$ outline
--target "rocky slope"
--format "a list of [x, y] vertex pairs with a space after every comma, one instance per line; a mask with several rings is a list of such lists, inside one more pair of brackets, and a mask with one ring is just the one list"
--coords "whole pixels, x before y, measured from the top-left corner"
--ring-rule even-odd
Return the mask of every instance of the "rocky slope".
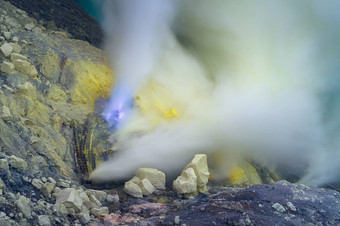
[[[121, 224], [136, 225], [262, 225], [274, 224], [285, 225], [315, 224], [324, 225], [340, 225], [340, 194], [335, 191], [293, 184], [283, 181], [270, 184], [256, 185], [246, 188], [215, 187], [209, 182], [207, 187], [197, 187], [205, 192], [192, 199], [178, 196], [173, 190], [170, 182], [165, 190], [155, 190], [151, 195], [143, 190], [144, 198], [135, 198], [123, 192], [123, 184], [114, 184], [97, 187], [82, 181], [99, 161], [98, 156], [107, 156], [108, 149], [104, 140], [108, 135], [105, 124], [93, 114], [97, 98], [107, 98], [114, 79], [107, 64], [104, 52], [83, 41], [72, 39], [79, 36], [97, 46], [98, 42], [86, 38], [82, 32], [77, 33], [78, 27], [64, 30], [54, 18], [56, 26], [47, 26], [46, 21], [36, 20], [43, 14], [39, 5], [28, 6], [26, 1], [10, 1], [26, 10], [26, 12], [11, 5], [8, 1], [0, 0], [0, 225], [117, 225]], [[250, 184], [273, 181], [258, 175], [256, 169], [249, 164], [235, 171], [234, 184]], [[60, 5], [70, 9], [73, 1], [59, 1]], [[56, 4], [56, 1], [43, 1], [47, 4]], [[38, 11], [34, 18], [29, 17]], [[144, 188], [146, 184], [138, 184]]]

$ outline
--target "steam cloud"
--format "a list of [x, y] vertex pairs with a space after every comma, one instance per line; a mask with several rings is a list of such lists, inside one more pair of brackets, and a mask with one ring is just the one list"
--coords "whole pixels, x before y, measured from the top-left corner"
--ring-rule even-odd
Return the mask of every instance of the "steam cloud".
[[[225, 154], [226, 164], [232, 164], [245, 156], [272, 167], [277, 167], [303, 176], [302, 181], [309, 183], [320, 184], [338, 180], [340, 176], [340, 141], [339, 137], [340, 123], [340, 89], [339, 85], [340, 33], [340, 4], [337, 0], [320, 1], [316, 0], [284, 1], [260, 0], [249, 1], [229, 0], [184, 0], [180, 1], [154, 0], [116, 0], [112, 6], [106, 8], [108, 46], [118, 81], [106, 113], [117, 109], [117, 100], [125, 102], [134, 97], [145, 83], [152, 78], [168, 90], [176, 102], [176, 106], [182, 106], [179, 120], [160, 123], [153, 129], [148, 118], [140, 114], [137, 108], [130, 110], [130, 116], [123, 126], [113, 135], [118, 138], [119, 151], [111, 160], [100, 165], [89, 178], [95, 181], [105, 181], [128, 178], [140, 167], [153, 167], [171, 174], [182, 169], [195, 153], [210, 153], [218, 150]], [[120, 89], [125, 92], [117, 94]]]

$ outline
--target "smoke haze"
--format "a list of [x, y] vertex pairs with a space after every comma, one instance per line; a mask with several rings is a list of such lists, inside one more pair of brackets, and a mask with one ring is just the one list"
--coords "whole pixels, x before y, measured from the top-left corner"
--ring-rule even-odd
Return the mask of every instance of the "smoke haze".
[[100, 165], [89, 178], [95, 181], [105, 181], [129, 178], [140, 167], [153, 167], [170, 174], [179, 172], [196, 153], [210, 153], [221, 150], [227, 160], [225, 164], [234, 164], [245, 156], [271, 167], [278, 167], [300, 175], [305, 183], [321, 184], [340, 180], [340, 152], [339, 148], [340, 112], [339, 62], [340, 56], [340, 17], [337, 13], [340, 9], [340, 2], [333, 0], [320, 2], [316, 0], [287, 1], [257, 0], [252, 1], [220, 0], [187, 0], [177, 1], [155, 0], [117, 0], [105, 7], [107, 38], [107, 46], [112, 58], [117, 84], [105, 113], [109, 113], [117, 108], [117, 102], [125, 104], [139, 93], [150, 79], [156, 82], [171, 94], [172, 104], [179, 112], [180, 116], [178, 120], [166, 121], [153, 125], [150, 118], [141, 113], [137, 107], [130, 110], [129, 117], [113, 136], [118, 139], [117, 145], [120, 151], [111, 160]]

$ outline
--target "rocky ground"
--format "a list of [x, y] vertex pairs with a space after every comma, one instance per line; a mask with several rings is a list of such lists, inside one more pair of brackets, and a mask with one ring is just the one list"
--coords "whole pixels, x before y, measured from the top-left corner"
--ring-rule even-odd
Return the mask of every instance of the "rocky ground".
[[[104, 52], [83, 41], [76, 40], [75, 30], [65, 28], [55, 21], [56, 26], [47, 26], [46, 21], [31, 16], [36, 12], [23, 1], [11, 1], [22, 8], [18, 9], [7, 1], [0, 0], [0, 225], [227, 225], [340, 225], [340, 194], [336, 191], [294, 184], [284, 181], [268, 184], [254, 185], [247, 188], [223, 187], [214, 185], [210, 182], [206, 185], [194, 184], [202, 193], [195, 197], [198, 191], [194, 190], [192, 198], [176, 194], [184, 190], [178, 186], [174, 192], [169, 181], [167, 187], [157, 186], [144, 178], [141, 172], [131, 185], [138, 193], [125, 194], [123, 183], [97, 186], [84, 182], [92, 168], [108, 154], [108, 148], [105, 142], [108, 133], [105, 129], [105, 124], [93, 114], [97, 98], [108, 98], [113, 79], [110, 69], [107, 65]], [[176, 184], [190, 183], [189, 175], [200, 178], [196, 171], [185, 169]], [[256, 172], [255, 168], [248, 164], [245, 171], [239, 168], [239, 184], [244, 183], [249, 176], [246, 172]], [[271, 181], [257, 175], [252, 177], [251, 184]], [[85, 31], [86, 37], [90, 37], [89, 31]], [[96, 44], [92, 39], [82, 38]], [[208, 181], [208, 176], [204, 175], [204, 180]], [[92, 160], [91, 164], [82, 162]], [[85, 153], [81, 157], [78, 152]], [[165, 182], [162, 175], [161, 180]]]

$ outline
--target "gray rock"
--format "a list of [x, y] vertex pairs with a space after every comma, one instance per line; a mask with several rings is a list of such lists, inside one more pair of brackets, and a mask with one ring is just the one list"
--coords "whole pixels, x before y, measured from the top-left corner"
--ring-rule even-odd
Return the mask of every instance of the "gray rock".
[[32, 70], [32, 68], [29, 62], [28, 61], [24, 61], [19, 59], [15, 60], [14, 59], [13, 63], [15, 67], [16, 70], [21, 73], [25, 75], [29, 75]]
[[297, 210], [295, 206], [290, 202], [288, 202], [286, 203], [289, 209], [295, 212]]
[[5, 188], [5, 184], [1, 178], [0, 179], [0, 189], [4, 190], [3, 189]]
[[82, 200], [84, 205], [89, 209], [93, 208], [94, 207], [95, 207], [93, 203], [90, 200], [86, 193], [82, 190], [78, 189], [78, 191], [79, 195]]
[[13, 52], [16, 53], [20, 53], [21, 51], [21, 46], [15, 43], [9, 43], [13, 49]]
[[40, 189], [44, 196], [49, 197], [54, 189], [55, 186], [56, 185], [50, 182], [46, 182], [41, 188], [42, 189]]
[[43, 177], [41, 178], [42, 182], [46, 183], [47, 181], [46, 177]]
[[13, 50], [13, 47], [8, 43], [4, 43], [0, 48], [1, 53], [6, 57], [9, 57]]
[[9, 218], [7, 217], [3, 217], [5, 218], [0, 218], [0, 225], [3, 226], [12, 226], [17, 224]]
[[12, 155], [9, 158], [9, 164], [10, 166], [19, 170], [24, 171], [28, 168], [28, 165], [25, 160], [16, 156]]
[[15, 70], [15, 68], [13, 64], [9, 62], [4, 61], [1, 65], [1, 72], [5, 73], [6, 74], [12, 74]]
[[29, 59], [27, 57], [21, 54], [17, 53], [12, 53], [10, 56], [11, 61], [14, 61], [19, 59], [23, 61], [27, 61]]
[[30, 31], [36, 26], [32, 23], [29, 23], [24, 26], [26, 30], [27, 29], [29, 31]]
[[177, 226], [180, 222], [180, 217], [178, 216], [176, 216], [174, 220], [174, 222]]
[[8, 107], [7, 106], [3, 106], [1, 107], [0, 108], [0, 118], [5, 121], [9, 121], [12, 120], [12, 116]]
[[50, 226], [51, 224], [49, 216], [45, 215], [39, 215], [38, 218], [38, 224], [41, 226]]
[[16, 207], [17, 207], [24, 216], [24, 217], [28, 219], [32, 219], [31, 209], [30, 204], [30, 199], [29, 199], [24, 196], [20, 196], [20, 198], [16, 201], [15, 202]]
[[19, 41], [18, 37], [14, 36], [12, 39], [13, 42], [17, 43]]
[[7, 170], [9, 170], [9, 167], [7, 159], [0, 159], [0, 168]]
[[70, 184], [67, 183], [62, 181], [59, 181], [58, 184], [59, 187], [64, 188], [70, 188]]
[[109, 212], [108, 207], [102, 207], [100, 208], [92, 208], [90, 211], [90, 213], [97, 217], [103, 214], [109, 214]]
[[79, 197], [79, 193], [76, 189], [72, 188], [67, 188], [60, 191], [56, 200], [55, 209], [58, 209], [61, 204], [65, 205], [66, 208], [70, 208], [74, 209], [74, 211], [78, 212], [81, 210], [83, 203], [83, 202], [80, 196]]
[[281, 213], [285, 212], [286, 210], [282, 205], [278, 203], [274, 203], [272, 206], [275, 210]]
[[51, 177], [46, 178], [49, 179], [47, 180], [54, 184], [56, 184], [56, 181]]
[[39, 190], [44, 186], [44, 183], [39, 179], [36, 178], [32, 180], [32, 183], [33, 187], [34, 187]]
[[106, 200], [107, 202], [117, 204], [119, 203], [119, 198], [118, 194], [112, 195], [108, 194]]
[[12, 33], [7, 31], [3, 33], [4, 37], [8, 40], [10, 40], [12, 34], [10, 34]]
[[80, 213], [79, 218], [82, 224], [87, 224], [91, 219], [90, 215], [86, 213]]
[[102, 206], [101, 202], [93, 195], [91, 194], [89, 197], [89, 199], [94, 206], [92, 207], [97, 207], [97, 208]]
[[132, 196], [137, 198], [141, 198], [143, 197], [141, 188], [135, 183], [134, 182], [130, 180], [131, 181], [127, 181], [124, 186], [124, 192]]
[[55, 187], [53, 191], [53, 195], [55, 196], [59, 196], [58, 195], [61, 190], [59, 187]]
[[0, 42], [5, 41], [5, 37], [1, 36], [0, 37]]
[[87, 189], [89, 190], [86, 190], [86, 193], [88, 196], [93, 195], [101, 202], [104, 202], [107, 196], [107, 193], [103, 191], [95, 190], [91, 189]]

